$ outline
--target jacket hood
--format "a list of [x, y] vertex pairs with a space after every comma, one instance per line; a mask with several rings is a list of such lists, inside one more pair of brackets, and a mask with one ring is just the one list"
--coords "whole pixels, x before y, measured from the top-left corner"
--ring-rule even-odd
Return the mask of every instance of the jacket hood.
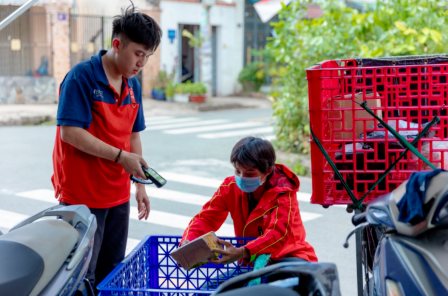
[[273, 173], [268, 182], [270, 186], [269, 192], [273, 190], [279, 192], [293, 191], [297, 192], [299, 190], [300, 184], [298, 177], [286, 166], [281, 164], [276, 164]]

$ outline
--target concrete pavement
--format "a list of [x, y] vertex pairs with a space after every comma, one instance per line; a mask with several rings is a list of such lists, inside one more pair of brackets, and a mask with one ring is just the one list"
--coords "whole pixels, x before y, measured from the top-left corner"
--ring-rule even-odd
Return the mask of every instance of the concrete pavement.
[[[186, 103], [159, 101], [147, 98], [143, 99], [144, 112], [146, 117], [161, 116], [169, 115], [172, 116], [195, 114], [200, 112], [250, 108], [261, 109], [270, 108], [272, 103], [268, 99], [263, 99], [247, 97], [213, 97], [210, 102], [202, 103]], [[6, 104], [0, 106], [0, 126], [34, 125], [49, 121], [56, 119], [57, 109], [57, 104], [27, 105], [23, 104]]]

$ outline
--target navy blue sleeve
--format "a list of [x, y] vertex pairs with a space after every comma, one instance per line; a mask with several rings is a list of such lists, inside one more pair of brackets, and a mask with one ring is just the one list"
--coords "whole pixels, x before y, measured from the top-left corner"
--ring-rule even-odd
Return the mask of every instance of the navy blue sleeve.
[[136, 88], [137, 90], [136, 97], [135, 97], [137, 102], [139, 103], [139, 108], [136, 119], [135, 120], [132, 132], [140, 132], [146, 129], [145, 123], [142, 98], [140, 85], [136, 81], [137, 86]]
[[75, 126], [88, 129], [92, 120], [91, 107], [92, 109], [92, 103], [88, 86], [76, 79], [68, 79], [63, 82], [61, 86], [59, 100], [57, 115], [57, 126], [65, 125], [70, 126]]

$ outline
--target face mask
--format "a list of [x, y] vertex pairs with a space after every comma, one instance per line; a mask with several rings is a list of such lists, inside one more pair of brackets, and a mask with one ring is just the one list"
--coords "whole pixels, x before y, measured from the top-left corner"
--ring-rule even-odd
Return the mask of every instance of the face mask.
[[237, 175], [235, 175], [235, 180], [237, 184], [237, 185], [242, 191], [247, 193], [254, 192], [258, 187], [264, 183], [264, 182], [265, 181], [261, 182], [261, 176], [257, 177], [241, 177]]

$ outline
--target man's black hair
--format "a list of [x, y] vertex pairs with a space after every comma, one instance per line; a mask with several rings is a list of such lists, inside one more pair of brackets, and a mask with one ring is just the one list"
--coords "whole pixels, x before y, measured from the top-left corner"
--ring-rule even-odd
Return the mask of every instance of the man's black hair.
[[245, 166], [249, 166], [257, 169], [264, 174], [268, 172], [274, 165], [276, 160], [276, 156], [275, 151], [271, 143], [267, 140], [263, 139], [259, 137], [254, 137], [250, 136], [244, 138], [237, 142], [232, 151], [230, 158], [230, 162], [234, 165], [239, 164]]
[[153, 52], [156, 50], [160, 43], [162, 35], [162, 31], [157, 23], [149, 16], [136, 10], [131, 0], [131, 5], [123, 11], [122, 15], [115, 16], [113, 23], [112, 39], [119, 37], [121, 38], [125, 46], [131, 41], [146, 46], [144, 48]]

